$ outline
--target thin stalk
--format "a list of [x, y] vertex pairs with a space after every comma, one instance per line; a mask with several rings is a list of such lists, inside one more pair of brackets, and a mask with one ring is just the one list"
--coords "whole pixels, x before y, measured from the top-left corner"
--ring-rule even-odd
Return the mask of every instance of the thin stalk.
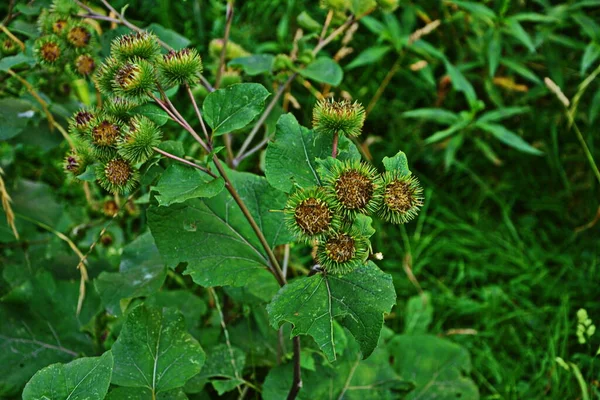
[[403, 58], [403, 54], [401, 54], [390, 69], [378, 88], [376, 92], [366, 108], [366, 114], [368, 115], [374, 107], [385, 90], [390, 82], [392, 78], [398, 71], [400, 67]]
[[229, 39], [230, 31], [233, 18], [234, 10], [233, 0], [227, 1], [226, 18], [226, 23], [223, 41], [223, 46], [220, 54], [220, 58], [214, 85], [215, 89], [218, 89], [220, 85], [223, 72], [225, 68], [225, 60], [227, 44]]
[[200, 110], [198, 106], [194, 96], [188, 84], [186, 84], [185, 87], [189, 97], [192, 103], [198, 119], [201, 125], [204, 134], [208, 145], [211, 145], [211, 141]]
[[326, 38], [318, 43], [316, 47], [313, 49], [312, 54], [315, 55], [323, 48], [338, 36], [342, 33], [355, 21], [355, 18], [352, 14], [342, 25], [335, 30]]
[[187, 122], [185, 119], [181, 119], [171, 111], [170, 107], [168, 106], [162, 101], [152, 94], [150, 92], [150, 96], [171, 118], [191, 134], [207, 153], [210, 153], [210, 148]]
[[583, 136], [583, 135], [578, 126], [567, 109], [566, 114], [569, 120], [569, 124], [575, 132], [588, 161], [588, 162], [598, 181], [600, 184], [600, 171], [597, 166], [594, 159], [592, 154]]
[[206, 168], [199, 165], [191, 161], [182, 158], [175, 155], [162, 150], [156, 147], [153, 147], [153, 150], [158, 153], [164, 156], [184, 164], [200, 170], [201, 171], [209, 175], [214, 178], [217, 178], [217, 175], [216, 175], [212, 172]]
[[339, 133], [336, 131], [334, 134], [333, 141], [332, 152], [332, 156], [333, 158], [337, 158], [338, 148], [339, 137]]
[[294, 356], [293, 360], [294, 362], [293, 379], [292, 386], [287, 396], [287, 400], [294, 400], [297, 396], [299, 392], [302, 387], [301, 370], [300, 359], [301, 348], [300, 337], [296, 335], [293, 339], [293, 346]]
[[248, 147], [251, 143], [256, 134], [264, 123], [272, 111], [276, 104], [279, 99], [285, 90], [291, 83], [297, 75], [297, 73], [293, 73], [278, 89], [274, 96], [257, 122], [253, 127], [251, 131], [247, 137], [239, 150], [237, 155], [233, 161], [233, 166], [236, 167], [240, 164], [239, 163], [244, 156], [244, 153]]
[[248, 221], [268, 256], [270, 265], [269, 264], [269, 269], [274, 275], [280, 286], [284, 286], [286, 284], [286, 280], [282, 272], [280, 265], [264, 235], [241, 198], [234, 187], [218, 157], [213, 155], [213, 161], [222, 178], [225, 180], [227, 189]]

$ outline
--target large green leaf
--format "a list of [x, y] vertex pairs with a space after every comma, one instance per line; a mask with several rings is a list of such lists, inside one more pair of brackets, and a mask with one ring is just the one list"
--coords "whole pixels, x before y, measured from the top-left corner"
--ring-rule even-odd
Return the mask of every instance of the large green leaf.
[[239, 57], [232, 60], [228, 63], [228, 66], [237, 67], [242, 68], [245, 73], [251, 76], [257, 75], [270, 72], [272, 70], [275, 57], [269, 54], [257, 54], [251, 56], [243, 57]]
[[[115, 387], [107, 394], [106, 400], [146, 400], [153, 399], [152, 393], [149, 389], [143, 388], [119, 387]], [[188, 398], [184, 391], [180, 387], [169, 391], [158, 393], [155, 397], [156, 400], [187, 400]]]
[[177, 50], [188, 46], [191, 42], [190, 40], [176, 32], [172, 30], [163, 27], [163, 26], [156, 23], [151, 23], [146, 29], [156, 34], [159, 38], [170, 46]]
[[120, 266], [120, 271], [116, 273], [102, 272], [95, 281], [95, 286], [105, 307], [110, 314], [121, 315], [120, 303], [122, 299], [129, 299], [149, 295], [161, 288], [166, 276], [166, 267], [160, 256], [151, 234], [147, 232], [136, 239], [124, 248]]
[[404, 399], [408, 400], [425, 399], [452, 400], [459, 398], [463, 400], [479, 400], [478, 390], [474, 383], [467, 376], [471, 371], [471, 362], [467, 350], [462, 347], [447, 340], [430, 335], [400, 335], [393, 338], [387, 346], [393, 358], [393, 367], [401, 378], [415, 383], [415, 389]]
[[99, 310], [99, 300], [91, 286], [87, 287], [83, 308], [78, 316], [76, 312], [79, 293], [79, 282], [71, 282], [55, 281], [48, 272], [42, 272], [32, 279], [24, 282], [3, 297], [0, 309], [0, 374], [0, 397], [9, 397], [17, 395], [35, 372], [53, 363], [71, 361], [80, 354], [94, 354], [92, 339], [82, 330]]
[[23, 392], [23, 400], [49, 399], [54, 400], [101, 400], [105, 398], [110, 384], [113, 366], [113, 354], [109, 351], [98, 357], [81, 358], [66, 364], [53, 364], [37, 372], [27, 384]]
[[155, 196], [160, 206], [167, 206], [176, 203], [181, 203], [187, 200], [200, 197], [214, 197], [222, 191], [225, 185], [224, 181], [221, 177], [213, 178], [204, 172], [194, 168], [178, 164], [173, 164], [163, 173], [155, 189], [159, 193]]
[[328, 84], [334, 86], [338, 86], [341, 82], [343, 78], [343, 70], [332, 58], [322, 57], [309, 64], [306, 68], [297, 71], [303, 76], [316, 82]]
[[182, 314], [175, 310], [170, 308], [157, 309], [141, 305], [132, 310], [128, 315], [118, 339], [112, 347], [114, 358], [114, 367], [112, 379], [113, 384], [130, 387], [146, 388], [154, 394], [181, 387], [192, 377], [199, 372], [205, 360], [205, 355], [199, 343], [186, 331], [184, 318]]
[[234, 389], [238, 386], [243, 383], [243, 371], [246, 360], [246, 356], [244, 352], [238, 348], [234, 347], [228, 347], [225, 343], [214, 347], [207, 355], [207, 361], [205, 366], [199, 375], [194, 379], [206, 380], [210, 380], [216, 391], [221, 395], [226, 392]]
[[138, 114], [142, 115], [146, 117], [156, 124], [157, 126], [161, 126], [168, 122], [170, 118], [169, 116], [163, 109], [156, 105], [151, 103], [147, 103], [136, 107], [131, 111], [131, 114]]
[[503, 143], [520, 151], [523, 152], [535, 155], [542, 155], [543, 152], [535, 148], [522, 139], [521, 137], [499, 124], [483, 123], [478, 122], [476, 125], [483, 130], [489, 132], [496, 138]]
[[0, 100], [0, 140], [7, 140], [21, 133], [26, 127], [28, 123], [35, 114], [32, 104], [28, 101], [15, 98], [5, 98]]
[[244, 83], [232, 85], [223, 89], [219, 89], [209, 94], [206, 98], [203, 104], [203, 114], [208, 124], [213, 130], [213, 135], [218, 136], [243, 128], [253, 120], [264, 108], [264, 101], [270, 94], [262, 85], [254, 83]]
[[[281, 191], [288, 192], [292, 191], [295, 185], [305, 188], [320, 185], [320, 180], [318, 176], [316, 159], [324, 159], [331, 155], [333, 140], [333, 136], [318, 135], [300, 125], [292, 114], [288, 113], [281, 116], [278, 121], [274, 141], [269, 143], [265, 158], [265, 175], [270, 184]], [[360, 159], [360, 154], [351, 141], [343, 136], [340, 140], [338, 159]]]
[[289, 322], [294, 325], [292, 335], [310, 335], [329, 359], [333, 361], [336, 357], [333, 323], [335, 318], [351, 332], [359, 344], [364, 358], [368, 357], [376, 347], [383, 323], [383, 314], [390, 311], [397, 300], [391, 276], [382, 272], [374, 263], [370, 262], [351, 273], [340, 277], [320, 274], [295, 280], [282, 288], [267, 307], [271, 325], [277, 328], [285, 322]]
[[[225, 285], [242, 286], [255, 279], [273, 279], [267, 271], [268, 258], [251, 226], [227, 190], [210, 199], [193, 199], [181, 204], [174, 204], [168, 207], [151, 207], [148, 212], [149, 224], [159, 250], [168, 266], [175, 267], [181, 262], [187, 262], [186, 274], [190, 274], [196, 283], [203, 286], [221, 286]], [[272, 211], [282, 210], [286, 201], [286, 196], [269, 185], [266, 179], [252, 174], [229, 171], [229, 177], [271, 246], [288, 243], [292, 239], [284, 224], [282, 213]]]

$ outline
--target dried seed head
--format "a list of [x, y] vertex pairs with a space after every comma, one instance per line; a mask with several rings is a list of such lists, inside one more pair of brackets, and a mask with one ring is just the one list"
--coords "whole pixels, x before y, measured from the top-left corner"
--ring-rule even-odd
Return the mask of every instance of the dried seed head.
[[75, 71], [80, 75], [86, 77], [92, 74], [96, 67], [96, 63], [93, 57], [86, 54], [78, 56], [75, 60]]
[[125, 185], [131, 177], [132, 173], [132, 168], [129, 163], [121, 159], [114, 159], [109, 161], [105, 168], [106, 176], [110, 183], [121, 186]]
[[330, 159], [321, 163], [321, 167], [319, 170], [325, 189], [336, 209], [345, 216], [351, 217], [359, 213], [368, 214], [375, 211], [380, 200], [381, 188], [381, 180], [373, 167], [359, 161], [340, 161], [336, 159]]
[[326, 272], [333, 274], [338, 275], [347, 274], [363, 264], [367, 259], [369, 252], [369, 240], [365, 237], [352, 230], [343, 230], [333, 234], [320, 243], [317, 250], [317, 260]]
[[40, 63], [45, 64], [52, 65], [59, 61], [63, 53], [62, 40], [55, 35], [47, 35], [41, 37], [36, 41], [35, 46], [35, 52]]
[[57, 19], [52, 23], [52, 27], [51, 28], [53, 32], [54, 33], [60, 35], [64, 30], [68, 23], [69, 22], [65, 19]]
[[329, 227], [333, 213], [324, 202], [315, 198], [308, 198], [297, 205], [294, 211], [294, 218], [299, 227], [307, 234], [313, 236], [325, 232]]
[[91, 32], [87, 28], [82, 25], [76, 25], [72, 26], [67, 33], [67, 41], [73, 46], [77, 48], [82, 48], [88, 45], [92, 38]]
[[116, 144], [117, 140], [121, 134], [121, 129], [119, 125], [115, 122], [111, 120], [107, 119], [102, 119], [92, 127], [91, 132], [92, 139], [93, 143], [97, 146], [113, 146]]
[[99, 167], [96, 174], [98, 181], [103, 188], [113, 193], [120, 193], [129, 192], [137, 183], [139, 176], [139, 172], [127, 161], [118, 157], [112, 159]]
[[364, 209], [373, 196], [374, 188], [374, 183], [371, 178], [363, 175], [354, 169], [343, 172], [335, 182], [335, 191], [338, 199], [345, 207], [351, 210], [357, 210]]
[[416, 217], [423, 200], [422, 193], [422, 189], [418, 181], [414, 176], [406, 175], [402, 175], [397, 171], [389, 171], [384, 174], [383, 180], [384, 184], [383, 200], [379, 210], [379, 214], [383, 219], [396, 224], [406, 223]]
[[330, 259], [337, 263], [343, 263], [348, 261], [352, 259], [356, 252], [355, 245], [355, 241], [349, 234], [342, 233], [338, 235], [330, 238], [325, 242], [325, 249]]
[[352, 103], [346, 100], [339, 101], [329, 100], [320, 100], [313, 110], [313, 126], [315, 131], [321, 134], [332, 135], [336, 133], [353, 137], [360, 136], [365, 118], [365, 112], [363, 106], [356, 102]]
[[286, 217], [287, 225], [299, 240], [310, 242], [322, 238], [323, 236], [339, 226], [340, 222], [339, 217], [335, 212], [330, 202], [328, 202], [324, 193], [321, 188], [312, 188], [297, 191], [290, 196], [284, 210]]

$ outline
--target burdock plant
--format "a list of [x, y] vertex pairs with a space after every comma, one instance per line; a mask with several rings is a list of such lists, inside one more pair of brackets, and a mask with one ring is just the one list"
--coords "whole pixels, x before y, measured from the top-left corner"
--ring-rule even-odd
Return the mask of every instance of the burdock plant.
[[[293, 383], [287, 398], [295, 399], [301, 389], [301, 344], [299, 335], [311, 335], [318, 344], [312, 348], [322, 352], [329, 361], [335, 361], [339, 338], [353, 336], [363, 358], [370, 357], [377, 345], [384, 317], [396, 302], [392, 279], [373, 263], [371, 237], [374, 233], [372, 217], [381, 216], [392, 223], [404, 223], [415, 215], [422, 200], [420, 188], [408, 169], [404, 153], [382, 160], [387, 172], [380, 174], [375, 166], [363, 160], [353, 141], [359, 139], [365, 120], [364, 108], [356, 101], [324, 99], [318, 102], [313, 112], [313, 131], [301, 126], [290, 113], [280, 117], [273, 135], [252, 148], [251, 143], [288, 87], [327, 44], [361, 17], [347, 14], [348, 24], [335, 27], [336, 21], [330, 16], [314, 49], [310, 50], [312, 36], [299, 41], [305, 62], [291, 56], [277, 66], [282, 85], [266, 106], [270, 92], [258, 83], [237, 83], [222, 78], [229, 73], [239, 82], [247, 76], [240, 70], [226, 70], [232, 43], [224, 38], [208, 65], [216, 70], [214, 86], [202, 74], [202, 59], [196, 49], [173, 50], [153, 34], [140, 31], [114, 39], [110, 53], [96, 68], [93, 81], [103, 96], [94, 109], [78, 110], [70, 124], [70, 131], [86, 149], [75, 148], [65, 159], [65, 170], [82, 180], [96, 181], [103, 190], [132, 197], [141, 191], [140, 204], [149, 204], [146, 216], [155, 247], [176, 278], [185, 267], [185, 285], [194, 283], [211, 289], [209, 294], [219, 305], [215, 287], [228, 287], [228, 295], [254, 297], [257, 309], [266, 302], [269, 322], [274, 329], [286, 322], [293, 324]], [[103, 370], [121, 368], [107, 379], [105, 391], [138, 388], [152, 397], [178, 389], [199, 372], [205, 357], [199, 345], [187, 332], [183, 317], [162, 318], [168, 307], [152, 309], [141, 299], [119, 303], [123, 326]], [[70, 20], [60, 38], [73, 62], [85, 54], [96, 59], [89, 45], [76, 47], [94, 39], [72, 29], [81, 25]], [[265, 157], [265, 177], [235, 170], [236, 163], [261, 150], [268, 142]], [[160, 127], [168, 120], [196, 142], [191, 146], [184, 140], [163, 142]], [[147, 354], [145, 342], [164, 331], [165, 335], [154, 342], [162, 345], [159, 352]], [[85, 10], [95, 17], [124, 20], [122, 15], [103, 1], [112, 16], [96, 14], [92, 8]], [[231, 156], [233, 139], [250, 132], [235, 159]], [[164, 368], [163, 358], [173, 356], [172, 350], [186, 356], [172, 358], [173, 369]], [[147, 365], [155, 365], [151, 373], [163, 377], [148, 385]], [[280, 287], [275, 295], [265, 278], [270, 273]], [[175, 103], [185, 97], [190, 107], [180, 111]], [[244, 385], [247, 368], [239, 367], [240, 383]], [[144, 369], [140, 380], [132, 355]], [[228, 2], [228, 22], [232, 19], [233, 2]], [[185, 119], [192, 114], [199, 120], [194, 124]], [[147, 297], [150, 304], [152, 294], [145, 291], [140, 297]], [[344, 2], [343, 13], [355, 2]], [[193, 94], [205, 91], [202, 101]], [[150, 326], [160, 320], [164, 327]], [[144, 251], [135, 253], [141, 262]], [[117, 206], [108, 215], [119, 214]], [[285, 246], [296, 240], [299, 246]], [[129, 351], [139, 344], [141, 351]]]

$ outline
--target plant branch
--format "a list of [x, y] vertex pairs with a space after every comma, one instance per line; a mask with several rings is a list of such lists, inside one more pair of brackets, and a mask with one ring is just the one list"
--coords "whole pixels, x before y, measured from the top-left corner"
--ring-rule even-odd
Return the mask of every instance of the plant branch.
[[293, 73], [278, 89], [274, 96], [257, 122], [253, 127], [251, 131], [240, 148], [236, 157], [233, 161], [233, 166], [236, 168], [244, 157], [244, 153], [248, 147], [251, 143], [254, 137], [260, 128], [266, 120], [272, 111], [275, 105], [285, 90], [291, 83], [297, 75], [297, 73]]
[[297, 396], [299, 392], [302, 387], [301, 370], [300, 360], [301, 354], [301, 345], [299, 336], [295, 336], [293, 339], [294, 361], [293, 379], [292, 386], [287, 396], [287, 400], [294, 400]]
[[319, 41], [317, 45], [312, 52], [313, 55], [317, 55], [322, 49], [339, 35], [345, 31], [355, 20], [354, 15], [351, 15], [342, 25], [335, 30], [328, 36], [324, 39]]
[[401, 62], [403, 58], [403, 54], [399, 56], [382, 81], [373, 97], [369, 103], [366, 109], [365, 113], [368, 115], [374, 107], [385, 90], [393, 77], [398, 71], [401, 65]]
[[234, 187], [218, 157], [213, 155], [213, 161], [222, 178], [225, 180], [227, 189], [248, 221], [259, 240], [269, 259], [269, 270], [272, 272], [280, 286], [284, 286], [286, 284], [286, 280], [282, 272], [280, 265], [264, 235], [241, 198]]
[[193, 162], [177, 156], [175, 155], [162, 150], [156, 147], [153, 147], [153, 150], [158, 153], [166, 157], [174, 160], [194, 168], [198, 169], [214, 178], [217, 178], [217, 175], [216, 175], [208, 169], [197, 164]]
[[185, 87], [189, 97], [192, 103], [198, 119], [201, 125], [204, 134], [208, 145], [210, 146], [211, 145], [211, 141], [200, 110], [198, 106], [194, 96], [188, 84], [186, 84]]
[[214, 88], [218, 89], [220, 85], [223, 72], [225, 68], [225, 59], [227, 51], [227, 45], [229, 38], [231, 26], [233, 18], [234, 11], [233, 0], [229, 0], [227, 3], [226, 14], [226, 22], [222, 48], [220, 54], [219, 64], [215, 81]]
[[25, 44], [13, 34], [8, 29], [4, 24], [0, 24], [0, 30], [1, 30], [16, 43], [18, 44], [21, 49], [22, 52], [25, 52]]

